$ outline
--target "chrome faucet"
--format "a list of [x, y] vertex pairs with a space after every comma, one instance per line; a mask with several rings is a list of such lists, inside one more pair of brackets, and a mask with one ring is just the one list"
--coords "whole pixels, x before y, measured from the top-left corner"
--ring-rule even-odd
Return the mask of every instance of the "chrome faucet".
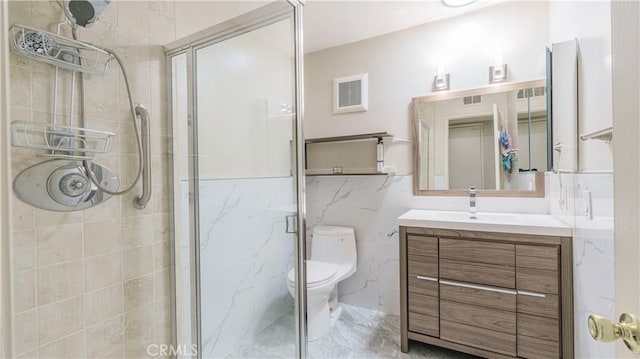
[[470, 210], [470, 218], [475, 220], [476, 216], [476, 187], [474, 186], [470, 186], [469, 189]]

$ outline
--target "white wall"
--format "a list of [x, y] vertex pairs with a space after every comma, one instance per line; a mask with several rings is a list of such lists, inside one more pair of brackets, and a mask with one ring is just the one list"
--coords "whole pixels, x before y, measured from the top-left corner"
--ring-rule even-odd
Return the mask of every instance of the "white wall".
[[[579, 102], [578, 109], [579, 113], [578, 128], [578, 133], [585, 133], [598, 130], [612, 125], [611, 33], [611, 2], [607, 0], [597, 1], [552, 1], [549, 5], [549, 38], [551, 43], [555, 43], [577, 39], [579, 50], [578, 59], [579, 63], [578, 84]], [[579, 171], [600, 171], [613, 169], [612, 154], [609, 146], [600, 141], [580, 141], [578, 149], [579, 153]]]
[[[292, 137], [292, 115], [282, 115], [281, 105], [292, 106], [293, 66], [293, 42], [290, 21], [283, 21], [261, 29], [233, 38], [198, 51], [197, 89], [200, 172], [201, 178], [233, 178], [290, 176], [291, 160], [290, 141]], [[287, 50], [276, 46], [281, 41], [291, 45]], [[271, 38], [267, 34], [277, 36]]]
[[[488, 85], [488, 66], [492, 64], [496, 55], [501, 52], [509, 68], [510, 81], [521, 81], [543, 78], [545, 74], [545, 47], [548, 41], [548, 2], [507, 2], [469, 13], [358, 42], [307, 54], [305, 60], [305, 135], [309, 138], [383, 131], [387, 131], [401, 138], [409, 138], [410, 132], [411, 98], [431, 93], [432, 81], [438, 64], [444, 64], [447, 71], [451, 73], [451, 88], [455, 90], [475, 88]], [[332, 115], [332, 82], [334, 78], [359, 73], [369, 73], [369, 108], [368, 112]], [[385, 164], [397, 166], [400, 173], [411, 172], [411, 146], [407, 143], [386, 145]]]
[[[196, 81], [197, 85], [199, 165], [200, 178], [239, 178], [289, 176], [291, 167], [290, 141], [292, 137], [293, 117], [282, 112], [282, 104], [289, 108], [293, 103], [293, 41], [290, 21], [283, 21], [204, 48], [196, 52], [198, 63]], [[182, 106], [177, 121], [182, 135], [178, 136], [178, 147], [186, 154], [186, 107]], [[186, 105], [186, 91], [173, 91], [179, 104]], [[177, 161], [182, 180], [187, 173], [187, 161]]]

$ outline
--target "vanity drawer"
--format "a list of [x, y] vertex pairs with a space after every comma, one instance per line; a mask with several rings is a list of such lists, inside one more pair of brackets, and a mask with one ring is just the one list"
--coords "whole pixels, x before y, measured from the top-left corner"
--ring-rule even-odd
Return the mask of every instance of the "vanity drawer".
[[409, 275], [417, 275], [438, 278], [438, 261], [437, 257], [431, 257], [416, 255], [408, 254], [408, 271]]
[[409, 293], [408, 297], [409, 299], [409, 312], [414, 313], [435, 317], [439, 317], [438, 299], [437, 297], [427, 296], [413, 293]]
[[559, 320], [557, 319], [531, 315], [522, 313], [517, 313], [517, 334], [525, 336], [532, 337], [553, 342], [559, 342]]
[[440, 316], [441, 320], [454, 322], [467, 325], [478, 328], [510, 334], [516, 334], [516, 313], [483, 307], [441, 300], [440, 305]]
[[409, 331], [420, 333], [431, 336], [438, 337], [439, 335], [439, 321], [438, 317], [434, 317], [417, 313], [409, 312], [408, 327]]
[[498, 332], [474, 327], [449, 321], [440, 320], [440, 338], [444, 340], [492, 351], [498, 353], [514, 356], [516, 355], [516, 335]]
[[445, 279], [462, 282], [479, 284], [498, 287], [509, 288], [515, 288], [515, 268], [509, 266], [495, 265], [476, 263], [469, 263], [455, 260], [445, 259], [440, 259], [440, 278]]
[[515, 266], [515, 245], [511, 244], [490, 242], [440, 238], [440, 258], [460, 261], [465, 262], [471, 262], [502, 266]]
[[522, 245], [516, 245], [516, 267], [521, 268], [529, 268], [554, 271], [558, 271], [558, 264], [559, 248], [555, 246], [544, 246]]
[[445, 281], [440, 282], [440, 296], [441, 300], [453, 301], [463, 303], [514, 312], [516, 311], [516, 294], [515, 290], [508, 290], [479, 286], [469, 286], [465, 284], [451, 282]]
[[559, 279], [557, 271], [544, 270], [540, 269], [524, 268], [518, 267], [516, 271], [516, 287], [518, 290], [522, 290], [540, 293], [545, 293], [558, 294], [558, 287]]
[[429, 277], [425, 277], [414, 275], [408, 275], [408, 292], [418, 294], [430, 296], [434, 297], [438, 297], [438, 282], [437, 278]]
[[419, 255], [433, 257], [438, 257], [438, 237], [427, 237], [423, 236], [407, 235], [407, 247], [408, 253], [411, 253], [413, 255]]
[[517, 294], [517, 312], [554, 318], [559, 318], [559, 299], [557, 295], [548, 294], [544, 294], [544, 297], [526, 295], [524, 294]]
[[527, 358], [536, 358], [553, 359], [560, 358], [560, 351], [558, 343], [541, 339], [519, 335], [517, 338], [517, 353], [518, 357]]

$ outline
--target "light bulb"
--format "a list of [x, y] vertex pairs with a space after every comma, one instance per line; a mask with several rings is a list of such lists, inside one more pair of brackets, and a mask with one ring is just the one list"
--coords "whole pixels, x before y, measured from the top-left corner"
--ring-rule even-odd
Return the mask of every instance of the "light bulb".
[[454, 8], [459, 7], [461, 7], [469, 5], [473, 3], [478, 0], [441, 0], [442, 4], [445, 6]]

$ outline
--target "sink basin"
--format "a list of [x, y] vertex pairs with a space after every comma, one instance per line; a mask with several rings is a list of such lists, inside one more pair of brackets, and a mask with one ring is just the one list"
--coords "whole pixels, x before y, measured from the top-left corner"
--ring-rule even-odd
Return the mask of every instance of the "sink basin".
[[479, 212], [472, 216], [469, 212], [446, 212], [436, 211], [434, 214], [437, 219], [444, 221], [471, 221], [480, 222], [503, 223], [515, 223], [519, 222], [519, 216], [514, 214], [492, 213], [487, 213]]
[[524, 214], [477, 212], [473, 219], [469, 212], [465, 211], [414, 210], [410, 210], [398, 218], [398, 224], [401, 226], [435, 228], [457, 230], [471, 230], [508, 233], [515, 233], [535, 235], [564, 236], [568, 237], [572, 236], [572, 228], [552, 216], [543, 214]]

